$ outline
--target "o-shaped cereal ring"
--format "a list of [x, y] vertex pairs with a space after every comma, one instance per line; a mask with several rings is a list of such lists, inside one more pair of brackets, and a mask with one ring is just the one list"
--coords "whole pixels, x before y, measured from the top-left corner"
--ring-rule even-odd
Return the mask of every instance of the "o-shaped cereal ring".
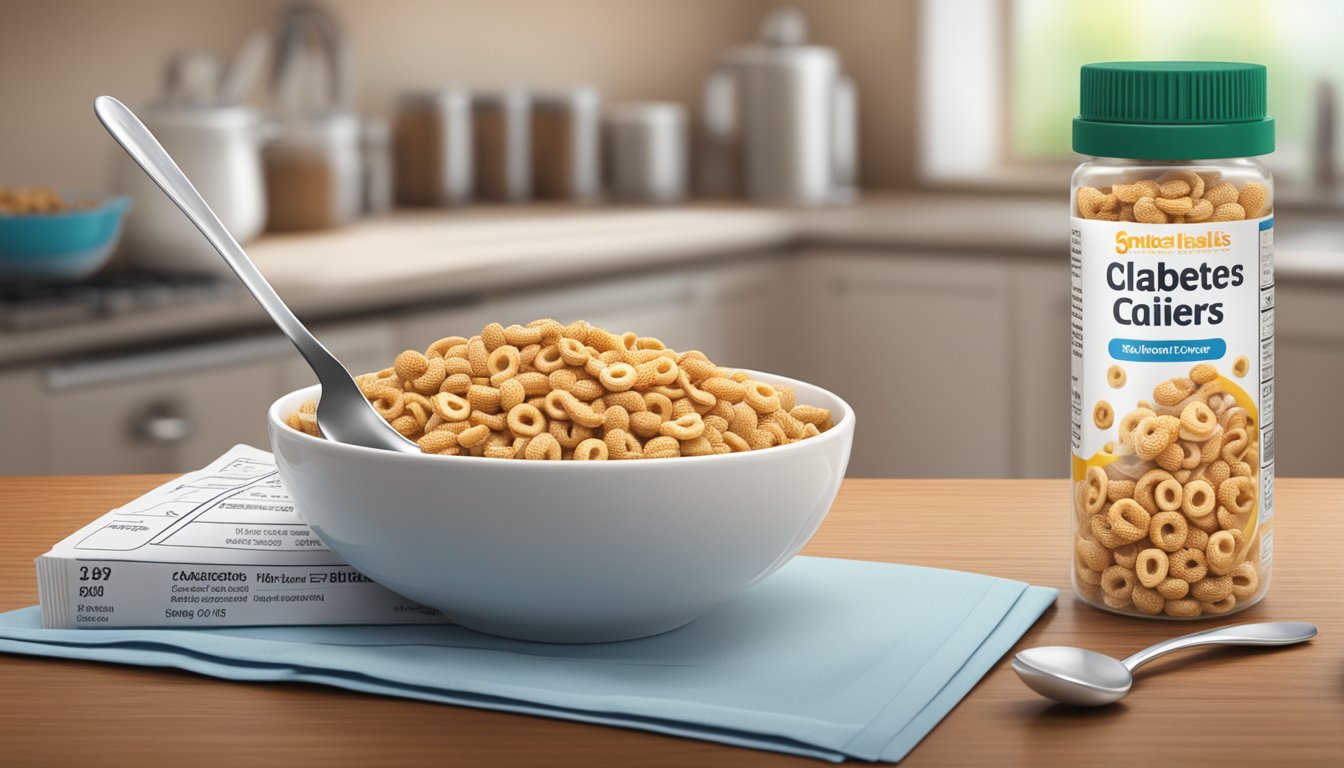
[[1175, 511], [1164, 511], [1152, 516], [1149, 525], [1149, 539], [1156, 547], [1165, 552], [1175, 552], [1183, 548], [1188, 537], [1188, 525], [1183, 515]]
[[1106, 488], [1108, 501], [1114, 501], [1124, 498], [1132, 498], [1135, 490], [1135, 482], [1131, 480], [1123, 480], [1109, 479]]
[[1183, 495], [1183, 488], [1175, 477], [1169, 479], [1165, 479], [1158, 483], [1153, 492], [1154, 501], [1159, 510], [1166, 511], [1172, 511], [1180, 509]]
[[492, 385], [498, 387], [502, 382], [511, 378], [520, 372], [521, 364], [521, 358], [519, 350], [511, 345], [506, 344], [495, 348], [487, 357], [487, 369]]
[[1117, 598], [1104, 593], [1100, 596], [1104, 605], [1115, 610], [1127, 612], [1133, 608], [1131, 599], [1127, 598]]
[[623, 362], [616, 362], [604, 368], [599, 375], [602, 386], [612, 392], [621, 392], [626, 391], [634, 387], [638, 375], [634, 366]]
[[1205, 613], [1212, 614], [1219, 614], [1229, 612], [1237, 603], [1237, 599], [1233, 594], [1229, 594], [1218, 601], [1200, 601], [1200, 606]]
[[398, 378], [404, 381], [412, 381], [423, 375], [429, 369], [429, 360], [423, 355], [413, 350], [405, 350], [398, 355], [394, 362], [394, 369]]
[[566, 363], [561, 354], [559, 344], [553, 343], [542, 346], [534, 358], [532, 364], [536, 371], [547, 375], [564, 367]]
[[1184, 487], [1181, 505], [1181, 509], [1188, 515], [1192, 517], [1206, 517], [1215, 511], [1216, 502], [1215, 491], [1209, 482], [1201, 479], [1192, 481]]
[[1241, 459], [1249, 446], [1249, 437], [1245, 428], [1236, 427], [1225, 431], [1221, 447], [1221, 456], [1230, 466]]
[[482, 445], [491, 434], [489, 427], [485, 425], [476, 425], [465, 430], [458, 435], [458, 442], [461, 446], [469, 449]]
[[1154, 401], [1162, 405], [1175, 405], [1193, 394], [1196, 388], [1194, 382], [1188, 379], [1174, 378], [1159, 383], [1153, 390]]
[[1229, 477], [1219, 485], [1217, 494], [1218, 502], [1229, 510], [1239, 515], [1246, 515], [1253, 511], [1255, 506], [1255, 486], [1250, 477]]
[[1179, 435], [1182, 439], [1200, 442], [1208, 439], [1218, 427], [1218, 420], [1212, 409], [1204, 403], [1197, 401], [1189, 403], [1182, 411], [1180, 418], [1180, 430]]
[[529, 460], [552, 460], [557, 461], [562, 458], [562, 449], [560, 443], [547, 431], [534, 436], [527, 445], [523, 457]]
[[1204, 578], [1208, 573], [1205, 555], [1203, 551], [1190, 548], [1185, 548], [1169, 556], [1169, 571], [1171, 575], [1182, 579], [1192, 584]]
[[1108, 498], [1107, 490], [1109, 481], [1105, 471], [1099, 467], [1090, 467], [1086, 474], [1087, 491], [1084, 496], [1086, 511], [1093, 514], [1100, 513]]
[[1159, 549], [1149, 548], [1141, 551], [1137, 556], [1136, 565], [1137, 578], [1144, 587], [1154, 588], [1167, 578], [1169, 564], [1166, 552]]
[[1078, 537], [1076, 541], [1075, 550], [1080, 562], [1088, 569], [1099, 572], [1104, 570], [1111, 565], [1111, 555], [1109, 551], [1097, 542]]
[[1242, 601], [1249, 600], [1256, 592], [1259, 586], [1257, 569], [1253, 563], [1246, 561], [1236, 567], [1229, 575], [1232, 581], [1232, 593], [1237, 599]]
[[681, 455], [681, 443], [674, 438], [669, 436], [661, 436], [650, 439], [644, 447], [644, 458], [673, 458]]
[[1198, 601], [1188, 598], [1182, 598], [1180, 599], [1169, 599], [1164, 606], [1164, 612], [1170, 616], [1182, 618], [1191, 618], [1199, 616], [1202, 610]]
[[1125, 543], [1135, 542], [1146, 537], [1151, 518], [1149, 514], [1142, 506], [1132, 499], [1123, 499], [1113, 503], [1106, 514], [1106, 518], [1113, 532]]
[[1141, 459], [1153, 460], [1178, 438], [1179, 430], [1179, 420], [1170, 416], [1157, 416], [1143, 419], [1131, 434], [1131, 444]]
[[1108, 429], [1114, 424], [1115, 411], [1109, 402], [1103, 400], [1096, 403], [1093, 410], [1093, 419], [1096, 426], [1101, 429]]
[[1191, 585], [1191, 597], [1203, 602], [1215, 602], [1223, 599], [1231, 594], [1232, 580], [1230, 576], [1208, 576], [1196, 582]]
[[1182, 548], [1193, 548], [1206, 551], [1209, 538], [1209, 534], [1193, 526], [1189, 526], [1186, 540]]
[[507, 415], [507, 427], [518, 436], [527, 437], [534, 437], [546, 431], [547, 425], [546, 417], [535, 407], [526, 403], [520, 403], [510, 410]]
[[1163, 449], [1154, 459], [1155, 463], [1160, 467], [1168, 471], [1174, 472], [1182, 469], [1184, 463], [1186, 458], [1186, 454], [1179, 441], [1174, 441]]
[[1237, 357], [1234, 361], [1232, 368], [1233, 374], [1239, 378], [1246, 376], [1249, 371], [1250, 366], [1248, 358], [1245, 355]]
[[1117, 438], [1122, 442], [1129, 442], [1133, 432], [1142, 421], [1156, 415], [1151, 409], [1143, 408], [1138, 408], [1132, 411], [1122, 418], [1117, 426]]
[[1170, 576], [1157, 585], [1156, 589], [1160, 595], [1169, 600], [1180, 599], [1186, 597], [1189, 592], [1189, 582], [1176, 577]]
[[604, 440], [596, 438], [589, 438], [579, 443], [574, 450], [574, 460], [607, 460], [609, 456], [609, 450]]
[[1123, 368], [1118, 365], [1113, 365], [1108, 368], [1107, 375], [1108, 385], [1115, 389], [1123, 387], [1126, 382], [1127, 378], [1126, 374]]
[[1103, 573], [1101, 584], [1103, 591], [1108, 595], [1119, 600], [1129, 600], [1136, 582], [1136, 576], [1133, 570], [1118, 565], [1108, 567]]
[[693, 412], [681, 416], [673, 420], [662, 423], [660, 429], [661, 433], [681, 441], [687, 441], [699, 437], [703, 434], [705, 427], [704, 423], [699, 414]]
[[1089, 522], [1089, 528], [1095, 539], [1108, 549], [1115, 550], [1126, 545], [1126, 541], [1113, 530], [1106, 515], [1102, 514], [1091, 515]]
[[751, 381], [746, 384], [744, 400], [752, 409], [761, 414], [767, 414], [779, 410], [780, 402], [778, 394], [772, 386], [763, 382]]
[[1157, 486], [1169, 480], [1174, 480], [1173, 476], [1167, 471], [1159, 469], [1153, 469], [1142, 475], [1135, 483], [1133, 497], [1141, 506], [1152, 514], [1162, 511], [1158, 506], [1156, 500], [1156, 490]]
[[1204, 472], [1203, 479], [1210, 483], [1212, 487], [1217, 488], [1226, 480], [1231, 476], [1230, 466], [1228, 462], [1218, 459], [1213, 461], [1205, 468]]
[[1131, 595], [1131, 599], [1136, 610], [1144, 615], [1158, 615], [1164, 610], [1166, 600], [1154, 589], [1140, 585], [1135, 585]]
[[[1222, 575], [1230, 573], [1237, 564], [1237, 554], [1239, 543], [1237, 534], [1242, 534], [1238, 529], [1235, 534], [1227, 529], [1213, 533], [1210, 537], [1206, 546], [1206, 561], [1211, 571], [1216, 575]], [[1217, 597], [1200, 599], [1217, 600]]]
[[1135, 568], [1139, 549], [1137, 543], [1126, 543], [1112, 550], [1112, 556], [1116, 564], [1132, 570]]

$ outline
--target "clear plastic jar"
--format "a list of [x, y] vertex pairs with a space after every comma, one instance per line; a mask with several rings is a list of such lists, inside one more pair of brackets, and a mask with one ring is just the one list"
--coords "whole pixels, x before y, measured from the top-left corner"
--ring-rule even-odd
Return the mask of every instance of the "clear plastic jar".
[[[1167, 618], [1200, 618], [1241, 610], [1261, 600], [1270, 583], [1273, 535], [1273, 178], [1256, 156], [1273, 150], [1273, 121], [1264, 114], [1264, 67], [1240, 64], [1121, 63], [1083, 67], [1083, 110], [1075, 122], [1074, 149], [1094, 156], [1072, 175], [1073, 348], [1072, 369], [1073, 585], [1081, 599], [1112, 612]], [[1199, 153], [1216, 157], [1208, 160], [1174, 159]]]

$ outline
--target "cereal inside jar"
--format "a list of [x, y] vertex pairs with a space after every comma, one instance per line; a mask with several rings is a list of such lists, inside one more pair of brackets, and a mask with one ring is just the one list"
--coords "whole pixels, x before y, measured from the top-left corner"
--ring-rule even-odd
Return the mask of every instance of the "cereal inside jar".
[[1216, 62], [1132, 62], [1087, 65], [1082, 69], [1081, 110], [1074, 122], [1074, 150], [1093, 157], [1075, 171], [1071, 198], [1073, 306], [1072, 384], [1073, 582], [1078, 596], [1099, 608], [1131, 615], [1177, 619], [1217, 616], [1248, 607], [1262, 599], [1269, 585], [1273, 538], [1273, 180], [1258, 156], [1274, 151], [1273, 119], [1266, 115], [1266, 72], [1260, 65]]

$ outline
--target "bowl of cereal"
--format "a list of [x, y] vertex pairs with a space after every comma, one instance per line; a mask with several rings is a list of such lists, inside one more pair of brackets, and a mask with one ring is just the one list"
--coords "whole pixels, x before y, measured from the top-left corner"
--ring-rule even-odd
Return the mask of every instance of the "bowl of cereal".
[[102, 267], [112, 255], [121, 233], [124, 216], [131, 203], [126, 197], [68, 199], [47, 188], [20, 189], [0, 187], [0, 278], [25, 281], [74, 280], [89, 276]]
[[481, 336], [442, 338], [423, 353], [404, 351], [390, 369], [357, 377], [371, 403], [394, 427], [419, 443], [424, 454], [397, 453], [337, 443], [320, 437], [311, 418], [320, 387], [298, 390], [275, 401], [267, 415], [278, 470], [300, 513], [326, 545], [367, 576], [469, 628], [497, 635], [543, 642], [607, 642], [646, 636], [677, 628], [774, 572], [800, 551], [826, 515], [846, 470], [856, 418], [845, 401], [821, 388], [775, 375], [721, 369], [696, 352], [677, 354], [654, 340], [539, 320], [541, 326], [488, 326]]

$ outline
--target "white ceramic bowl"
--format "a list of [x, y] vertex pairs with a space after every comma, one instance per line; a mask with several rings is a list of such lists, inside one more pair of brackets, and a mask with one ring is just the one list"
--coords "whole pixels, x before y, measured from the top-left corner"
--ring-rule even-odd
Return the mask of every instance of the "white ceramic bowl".
[[798, 402], [830, 408], [836, 425], [822, 435], [792, 444], [744, 453], [656, 460], [596, 462], [542, 462], [394, 453], [330, 442], [289, 429], [284, 419], [305, 401], [319, 397], [318, 386], [296, 391], [277, 400], [267, 413], [270, 438], [281, 477], [300, 514], [326, 545], [366, 575], [402, 595], [438, 609], [459, 624], [491, 634], [544, 642], [606, 642], [641, 637], [675, 629], [772, 573], [798, 553], [823, 520], [845, 475], [856, 417], [844, 400], [813, 385], [755, 372], [752, 378], [795, 387]]

